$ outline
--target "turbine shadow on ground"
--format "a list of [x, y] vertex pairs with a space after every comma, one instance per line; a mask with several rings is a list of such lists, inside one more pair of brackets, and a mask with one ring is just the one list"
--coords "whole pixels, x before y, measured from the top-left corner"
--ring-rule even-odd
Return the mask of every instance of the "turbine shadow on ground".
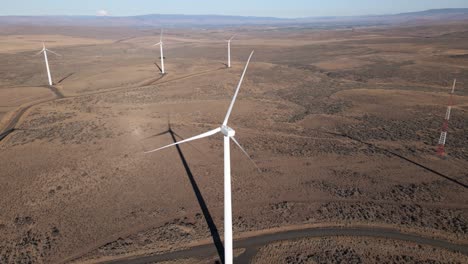
[[66, 97], [63, 94], [57, 87], [53, 86], [49, 86], [48, 88], [55, 94], [57, 100], [58, 99], [62, 99]]
[[70, 77], [76, 73], [73, 73], [75, 72], [71, 73], [67, 75], [58, 81], [57, 84], [61, 84], [62, 82]]
[[[224, 247], [222, 242], [217, 228], [210, 213], [202, 194], [194, 177], [189, 166], [181, 149], [179, 145], [175, 145], [176, 148], [186, 172], [195, 194], [198, 202], [208, 226], [215, 246], [218, 254], [220, 258], [221, 263], [224, 263]], [[177, 141], [176, 136], [182, 139], [185, 139], [172, 130], [170, 123], [167, 131], [151, 136], [152, 137], [158, 137], [166, 134], [170, 135], [174, 143], [178, 142]]]
[[162, 70], [158, 63], [156, 62], [154, 62], [154, 64], [159, 70], [159, 72], [162, 72]]
[[412, 160], [392, 151], [378, 146], [374, 144], [360, 140], [349, 135], [340, 133], [332, 132], [324, 130], [319, 130], [321, 131], [332, 135], [344, 137], [376, 149], [378, 149], [406, 161], [421, 168], [430, 172], [436, 175], [452, 182], [466, 189], [468, 189], [468, 185], [446, 175], [432, 169], [424, 165]]

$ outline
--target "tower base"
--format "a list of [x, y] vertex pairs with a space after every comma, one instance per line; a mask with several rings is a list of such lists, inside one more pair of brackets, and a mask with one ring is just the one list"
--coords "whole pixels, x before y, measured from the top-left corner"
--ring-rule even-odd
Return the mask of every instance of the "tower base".
[[440, 157], [445, 159], [447, 156], [446, 152], [445, 151], [445, 146], [443, 145], [438, 145], [437, 151], [437, 155]]

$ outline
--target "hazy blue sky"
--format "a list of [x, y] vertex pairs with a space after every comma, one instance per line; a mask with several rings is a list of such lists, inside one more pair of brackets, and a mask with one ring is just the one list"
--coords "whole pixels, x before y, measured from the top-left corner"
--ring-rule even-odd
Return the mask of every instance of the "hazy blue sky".
[[292, 17], [317, 16], [333, 16], [375, 14], [386, 14], [440, 8], [468, 7], [468, 0], [229, 0], [167, 0], [163, 1], [157, 0], [74, 0], [70, 1], [64, 0], [0, 0], [0, 15], [94, 15], [99, 14], [117, 16], [123, 16], [145, 14], [209, 14], [259, 16]]

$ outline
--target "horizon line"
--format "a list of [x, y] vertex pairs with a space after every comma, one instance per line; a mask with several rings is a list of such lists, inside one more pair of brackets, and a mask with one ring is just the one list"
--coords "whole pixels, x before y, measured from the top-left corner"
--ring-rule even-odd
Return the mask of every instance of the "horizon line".
[[90, 15], [85, 15], [77, 14], [73, 15], [65, 14], [49, 15], [45, 14], [37, 15], [0, 15], [0, 17], [82, 17], [105, 18], [126, 18], [135, 17], [156, 15], [169, 16], [208, 16], [231, 17], [258, 18], [270, 19], [293, 20], [311, 18], [335, 18], [358, 17], [387, 16], [404, 14], [411, 13], [425, 12], [429, 11], [438, 10], [455, 10], [459, 9], [461, 10], [465, 9], [468, 10], [468, 8], [462, 7], [460, 8], [442, 8], [428, 9], [416, 11], [411, 11], [395, 13], [370, 14], [354, 15], [339, 15], [317, 16], [288, 17], [266, 16], [244, 15], [234, 15], [212, 14], [194, 14], [172, 13], [151, 13], [135, 15], [96, 15], [98, 14]]

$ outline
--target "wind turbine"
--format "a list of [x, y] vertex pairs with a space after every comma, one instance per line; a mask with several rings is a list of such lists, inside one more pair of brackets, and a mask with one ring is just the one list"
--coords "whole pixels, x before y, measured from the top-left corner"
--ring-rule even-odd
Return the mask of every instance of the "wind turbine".
[[231, 68], [231, 43], [232, 39], [236, 36], [234, 35], [228, 40], [226, 40], [228, 44], [228, 68]]
[[230, 138], [234, 142], [247, 157], [255, 164], [248, 154], [235, 138], [235, 130], [231, 128], [227, 125], [228, 121], [239, 91], [250, 61], [253, 55], [254, 51], [252, 51], [245, 66], [234, 95], [224, 120], [221, 126], [215, 129], [199, 135], [174, 143], [157, 149], [145, 152], [146, 153], [152, 153], [169, 147], [214, 135], [220, 132], [224, 135], [224, 249], [224, 256], [225, 264], [232, 264], [233, 260], [233, 245], [232, 212], [231, 185], [231, 174], [230, 151]]
[[160, 49], [161, 63], [161, 73], [164, 74], [165, 74], [164, 60], [163, 45], [163, 41], [162, 39], [163, 35], [163, 31], [161, 28], [160, 41], [160, 42], [156, 44], [152, 45], [155, 46], [160, 45]]
[[45, 47], [45, 43], [43, 41], [43, 49], [34, 56], [36, 56], [42, 53], [44, 54], [44, 56], [46, 67], [48, 78], [49, 85], [52, 86], [53, 84], [53, 83], [50, 70], [48, 59], [47, 52], [50, 52], [58, 56], [62, 56], [61, 55], [54, 52], [50, 50]]

